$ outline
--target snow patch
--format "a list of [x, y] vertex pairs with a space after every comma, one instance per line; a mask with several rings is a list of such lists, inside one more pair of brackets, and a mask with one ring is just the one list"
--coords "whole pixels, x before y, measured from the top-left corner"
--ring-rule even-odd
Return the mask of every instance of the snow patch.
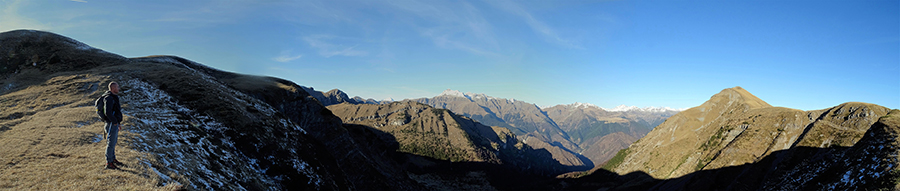
[[[478, 93], [479, 94], [469, 92], [465, 93], [462, 92], [457, 90], [447, 89], [446, 90], [437, 96], [436, 97], [448, 96], [449, 97], [459, 97], [466, 98], [472, 101], [476, 99], [486, 99], [490, 100], [495, 99], [502, 99], [500, 98], [493, 97], [491, 96], [487, 96], [486, 94], [482, 94]], [[517, 100], [513, 99], [509, 101], [515, 102]]]
[[616, 112], [640, 111], [645, 112], [657, 112], [682, 111], [687, 109], [689, 108], [678, 108], [678, 109], [667, 107], [648, 107], [640, 108], [636, 106], [627, 106], [623, 104], [610, 109], [604, 108], [603, 109], [607, 111]]
[[154, 171], [163, 181], [162, 185], [164, 186], [169, 183], [174, 181], [172, 179], [172, 178], [162, 173], [155, 168], [147, 161], [143, 161], [144, 164], [150, 167], [150, 169]]
[[459, 97], [463, 97], [466, 98], [471, 99], [462, 92], [457, 90], [446, 89], [446, 90], [441, 93], [438, 97], [443, 96]]
[[96, 134], [96, 135], [92, 137], [92, 141], [93, 143], [97, 143], [101, 142], [104, 138], [102, 134]]
[[[129, 117], [135, 127], [128, 130], [141, 135], [135, 138], [134, 146], [139, 150], [153, 154], [162, 165], [159, 169], [153, 168], [164, 181], [172, 177], [164, 176], [163, 172], [171, 172], [180, 176], [190, 177], [190, 182], [184, 183], [194, 189], [215, 190], [219, 189], [236, 190], [247, 190], [234, 181], [245, 179], [249, 176], [262, 176], [247, 173], [246, 168], [259, 168], [254, 165], [246, 165], [246, 156], [232, 152], [222, 152], [237, 150], [230, 139], [215, 140], [207, 139], [204, 134], [220, 133], [225, 127], [210, 117], [196, 113], [180, 105], [171, 96], [147, 83], [137, 80], [128, 80], [121, 82], [132, 86], [126, 92], [122, 102], [129, 107], [122, 112]], [[203, 127], [205, 131], [198, 132], [184, 127], [191, 124]], [[239, 166], [235, 168], [226, 168], [216, 167], [211, 165], [221, 166], [226, 165]], [[263, 178], [261, 180], [270, 183], [274, 183]]]
[[600, 108], [600, 107], [593, 104], [588, 103], [584, 103], [576, 102], [575, 103], [567, 105], [566, 106], [578, 108]]
[[[133, 87], [126, 90], [123, 102], [129, 106], [123, 113], [131, 117], [136, 127], [131, 130], [139, 135], [134, 142], [136, 148], [153, 154], [161, 164], [158, 172], [171, 172], [181, 177], [189, 177], [190, 182], [184, 184], [195, 189], [218, 190], [247, 190], [240, 185], [243, 182], [258, 180], [266, 185], [278, 185], [283, 177], [266, 175], [267, 168], [261, 168], [257, 160], [249, 157], [238, 150], [230, 137], [224, 135], [224, 130], [229, 128], [218, 122], [214, 118], [196, 112], [181, 105], [173, 98], [166, 93], [147, 83], [139, 80], [122, 81]], [[259, 114], [265, 116], [275, 116], [277, 112], [269, 105], [219, 83], [211, 83], [218, 87], [209, 88], [216, 94], [237, 96], [235, 104], [251, 106]], [[309, 177], [310, 183], [320, 187], [324, 181], [306, 162], [299, 159], [292, 159], [296, 171]], [[142, 61], [178, 64], [182, 63], [170, 57], [141, 58]], [[286, 119], [279, 119], [280, 125], [297, 130], [304, 134], [308, 133], [301, 127]], [[219, 82], [212, 77], [190, 67], [184, 67], [196, 75], [210, 82]], [[298, 153], [293, 147], [288, 152]], [[222, 168], [224, 165], [231, 168]]]
[[74, 47], [79, 50], [90, 50], [97, 49], [81, 42], [72, 40], [74, 41]]

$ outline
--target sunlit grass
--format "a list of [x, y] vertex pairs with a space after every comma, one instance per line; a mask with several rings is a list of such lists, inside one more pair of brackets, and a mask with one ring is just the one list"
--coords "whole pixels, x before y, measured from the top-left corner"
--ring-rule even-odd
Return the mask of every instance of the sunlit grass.
[[117, 151], [117, 159], [126, 164], [119, 170], [105, 169], [105, 140], [101, 140], [104, 124], [94, 116], [92, 100], [103, 92], [103, 88], [97, 88], [101, 81], [107, 80], [105, 76], [62, 76], [54, 77], [41, 84], [5, 94], [0, 96], [0, 100], [6, 100], [0, 105], [5, 108], [0, 114], [0, 148], [0, 189], [19, 190], [174, 190], [178, 184], [165, 185], [147, 164], [156, 162], [145, 154], [130, 148], [131, 137], [136, 136], [128, 131], [127, 120], [125, 129], [120, 135]]

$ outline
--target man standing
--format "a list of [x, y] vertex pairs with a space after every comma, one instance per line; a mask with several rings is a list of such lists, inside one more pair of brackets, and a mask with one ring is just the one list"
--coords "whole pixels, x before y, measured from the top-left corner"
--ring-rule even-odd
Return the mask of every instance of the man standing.
[[109, 90], [102, 97], [104, 105], [103, 106], [103, 115], [107, 117], [105, 129], [107, 133], [107, 137], [106, 158], [107, 162], [106, 167], [108, 169], [118, 169], [117, 165], [122, 165], [122, 163], [115, 159], [115, 146], [117, 142], [118, 133], [121, 129], [120, 123], [122, 120], [122, 115], [119, 100], [117, 95], [119, 92], [119, 85], [115, 82], [111, 82], [108, 86]]

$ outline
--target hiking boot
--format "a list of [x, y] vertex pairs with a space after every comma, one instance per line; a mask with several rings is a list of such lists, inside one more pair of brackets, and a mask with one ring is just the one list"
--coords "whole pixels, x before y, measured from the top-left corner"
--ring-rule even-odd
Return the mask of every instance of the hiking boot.
[[120, 169], [113, 163], [107, 163], [106, 165], [106, 169]]
[[121, 162], [117, 160], [114, 160], [113, 163], [115, 165], [124, 166], [124, 163]]

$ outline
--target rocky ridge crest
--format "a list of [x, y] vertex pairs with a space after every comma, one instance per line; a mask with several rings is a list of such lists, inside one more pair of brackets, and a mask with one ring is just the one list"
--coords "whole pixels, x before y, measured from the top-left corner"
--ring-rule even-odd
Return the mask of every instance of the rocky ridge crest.
[[[872, 184], [896, 166], [896, 155], [888, 154], [897, 151], [888, 149], [895, 139], [882, 138], [877, 141], [864, 137], [884, 137], [884, 133], [877, 133], [892, 125], [884, 125], [890, 117], [883, 117], [891, 110], [881, 106], [866, 103], [850, 102], [822, 110], [805, 111], [771, 106], [742, 88], [736, 87], [723, 90], [701, 105], [676, 114], [635, 143], [619, 152], [613, 162], [604, 167], [622, 175], [637, 172], [644, 172], [662, 182], [654, 183], [654, 189], [674, 190], [693, 189], [787, 189], [817, 189], [838, 190]], [[883, 152], [878, 158], [869, 154]], [[850, 157], [855, 154], [868, 156]]]

